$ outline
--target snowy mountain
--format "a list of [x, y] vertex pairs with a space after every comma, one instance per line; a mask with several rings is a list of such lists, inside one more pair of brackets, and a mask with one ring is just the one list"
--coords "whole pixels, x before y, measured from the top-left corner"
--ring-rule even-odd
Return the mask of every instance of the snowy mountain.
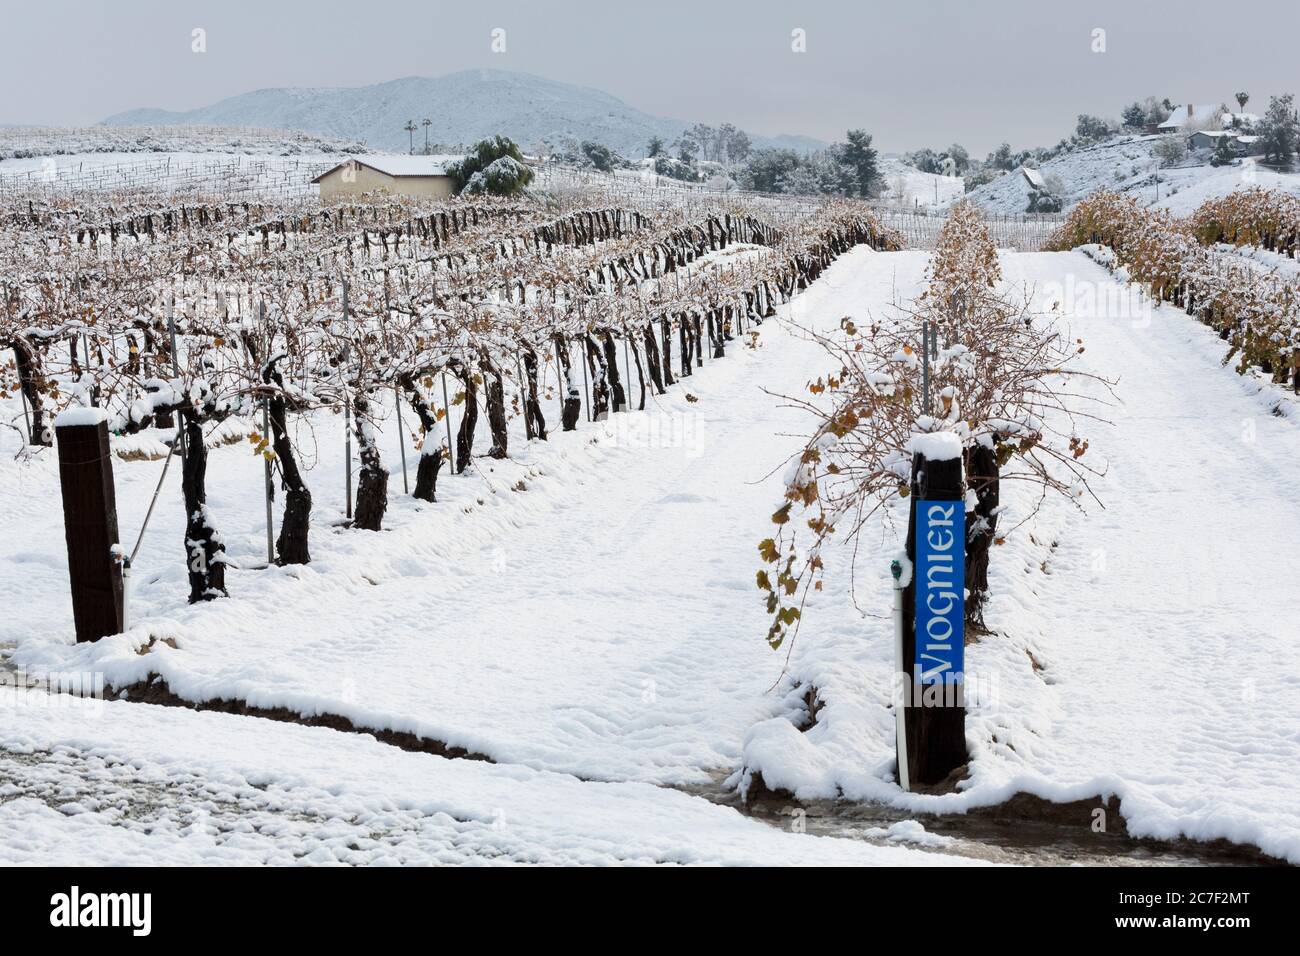
[[[403, 129], [409, 120], [431, 119], [429, 141], [441, 143], [469, 143], [501, 132], [529, 148], [543, 139], [553, 143], [565, 137], [598, 141], [628, 156], [640, 156], [653, 135], [670, 142], [691, 124], [684, 121], [650, 115], [605, 92], [524, 73], [496, 70], [469, 70], [438, 77], [410, 77], [358, 88], [290, 88], [257, 90], [190, 111], [178, 112], [146, 108], [117, 114], [102, 121], [109, 125], [151, 126], [185, 124], [287, 128], [336, 137], [363, 140], [372, 148], [406, 150], [409, 136]], [[756, 146], [811, 150], [826, 145], [805, 136], [750, 136]], [[417, 144], [423, 142], [423, 127], [414, 134]]]

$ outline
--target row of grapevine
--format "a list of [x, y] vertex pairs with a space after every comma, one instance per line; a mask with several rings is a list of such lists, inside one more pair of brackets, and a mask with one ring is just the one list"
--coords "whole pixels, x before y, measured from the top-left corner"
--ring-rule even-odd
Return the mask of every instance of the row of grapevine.
[[[857, 244], [896, 249], [900, 241], [858, 203], [830, 204], [793, 226], [773, 223], [745, 206], [716, 204], [710, 209], [557, 206], [494, 200], [432, 204], [392, 202], [333, 207], [205, 202], [169, 206], [164, 197], [115, 205], [110, 196], [101, 204], [70, 209], [7, 208], [0, 213], [0, 344], [15, 355], [0, 377], [0, 398], [19, 397], [32, 445], [52, 444], [54, 414], [68, 407], [97, 406], [117, 435], [152, 431], [181, 455], [191, 602], [226, 595], [225, 552], [205, 487], [211, 433], [227, 421], [265, 416], [269, 429], [254, 439], [286, 490], [275, 559], [282, 564], [310, 562], [311, 495], [291, 419], [342, 413], [350, 423], [360, 462], [353, 527], [378, 531], [387, 513], [389, 473], [375, 435], [389, 397], [413, 411], [420, 433], [414, 496], [433, 502], [443, 466], [470, 467], [480, 407], [486, 415], [491, 457], [508, 457], [511, 418], [521, 419], [528, 440], [547, 440], [550, 428], [542, 402], [558, 400], [561, 429], [576, 430], [584, 407], [592, 420], [646, 406], [647, 394], [661, 394], [745, 335], [819, 275], [832, 260]], [[541, 385], [551, 367], [560, 385], [551, 393]], [[448, 412], [461, 408], [459, 429], [450, 435]]]
[[1192, 231], [1204, 245], [1225, 242], [1235, 246], [1251, 245], [1296, 258], [1300, 247], [1300, 197], [1288, 193], [1256, 187], [1204, 202], [1191, 217]]
[[775, 649], [796, 633], [810, 591], [822, 589], [822, 551], [831, 539], [853, 541], [879, 511], [915, 492], [918, 457], [941, 447], [961, 459], [967, 516], [965, 616], [969, 627], [979, 629], [988, 592], [988, 559], [1006, 515], [999, 500], [1003, 480], [1025, 481], [1078, 502], [1089, 493], [1089, 479], [1099, 473], [1084, 460], [1090, 444], [1081, 429], [1096, 418], [1097, 398], [1088, 398], [1080, 379], [1097, 380], [1104, 393], [1109, 384], [1072, 364], [1084, 348], [1049, 320], [999, 289], [1001, 271], [995, 246], [977, 208], [964, 202], [955, 206], [935, 246], [923, 292], [914, 301], [897, 303], [886, 314], [845, 316], [837, 333], [819, 335], [833, 366], [791, 401], [804, 408], [817, 426], [803, 448], [787, 465], [785, 499], [772, 517], [777, 533], [759, 543], [761, 565], [756, 579], [773, 619], [767, 639]]
[[1223, 248], [1220, 243], [1257, 245], [1276, 253], [1294, 256], [1300, 221], [1300, 202], [1291, 197], [1255, 188], [1204, 204], [1190, 219], [1180, 219], [1166, 212], [1145, 209], [1132, 198], [1102, 190], [1079, 203], [1053, 238], [1051, 247], [1062, 250], [1093, 244], [1110, 249], [1114, 264], [1158, 300], [1174, 304], [1212, 327], [1231, 347], [1224, 364], [1236, 359], [1238, 372], [1245, 374], [1255, 367], [1278, 383], [1290, 382], [1300, 391], [1300, 279], [1288, 274], [1261, 268], [1257, 262]]

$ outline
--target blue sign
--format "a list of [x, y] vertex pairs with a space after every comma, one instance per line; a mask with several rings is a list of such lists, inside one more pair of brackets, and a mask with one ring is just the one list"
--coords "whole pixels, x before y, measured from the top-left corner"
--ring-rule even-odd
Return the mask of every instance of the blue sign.
[[965, 503], [960, 500], [931, 501], [917, 499], [914, 578], [916, 603], [915, 612], [915, 649], [914, 672], [916, 682], [923, 684], [962, 684], [964, 669], [964, 619]]

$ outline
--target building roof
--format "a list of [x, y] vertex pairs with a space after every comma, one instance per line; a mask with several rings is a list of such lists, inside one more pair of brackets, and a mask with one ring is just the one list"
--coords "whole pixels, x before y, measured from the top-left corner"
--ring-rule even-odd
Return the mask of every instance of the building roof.
[[1259, 122], [1259, 116], [1252, 113], [1244, 112], [1232, 113], [1230, 112], [1222, 114], [1221, 120], [1224, 125], [1252, 125]]
[[448, 175], [447, 165], [464, 157], [457, 155], [406, 155], [369, 154], [353, 157], [331, 168], [313, 179], [312, 183], [317, 183], [334, 172], [345, 167], [351, 163], [356, 163], [395, 178], [443, 176]]
[[1045, 191], [1046, 187], [1045, 181], [1040, 171], [1029, 167], [1021, 166], [1020, 171], [1028, 183], [1033, 187], [1040, 190]]
[[1165, 121], [1160, 124], [1158, 128], [1162, 130], [1177, 130], [1190, 122], [1215, 118], [1221, 112], [1218, 106], [1210, 104], [1192, 104], [1190, 108], [1191, 112], [1189, 117], [1189, 106], [1185, 105], [1177, 107]]

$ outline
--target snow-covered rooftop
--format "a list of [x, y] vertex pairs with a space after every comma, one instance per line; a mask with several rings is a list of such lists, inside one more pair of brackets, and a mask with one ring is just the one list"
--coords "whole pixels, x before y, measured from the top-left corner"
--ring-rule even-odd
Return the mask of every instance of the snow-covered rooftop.
[[1220, 115], [1221, 111], [1218, 106], [1205, 104], [1194, 104], [1176, 107], [1167, 120], [1160, 124], [1158, 128], [1162, 130], [1178, 130], [1189, 123], [1216, 118]]
[[[394, 177], [445, 176], [450, 163], [462, 159], [460, 155], [447, 154], [437, 155], [366, 154], [355, 157], [348, 162], [355, 162]], [[337, 166], [323, 174], [317, 180], [346, 164]]]
[[1046, 185], [1043, 176], [1037, 169], [1021, 166], [1020, 171], [1029, 184], [1033, 187], [1040, 190], [1046, 190]]

